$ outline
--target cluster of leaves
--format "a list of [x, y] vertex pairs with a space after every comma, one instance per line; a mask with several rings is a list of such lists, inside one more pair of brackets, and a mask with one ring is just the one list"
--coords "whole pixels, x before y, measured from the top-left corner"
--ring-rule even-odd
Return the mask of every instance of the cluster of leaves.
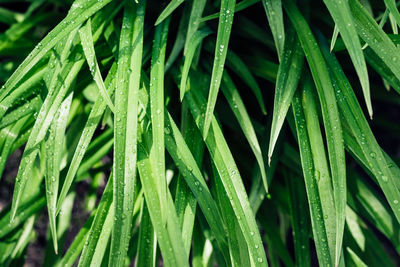
[[[320, 266], [393, 266], [400, 263], [400, 171], [395, 159], [383, 151], [370, 127], [375, 104], [387, 107], [399, 105], [400, 81], [399, 14], [395, 0], [374, 1], [342, 0], [309, 1], [301, 0], [173, 0], [160, 7], [160, 1], [144, 0], [93, 0], [59, 1], [29, 0], [25, 12], [15, 12], [12, 5], [0, 7], [0, 21], [7, 28], [0, 36], [0, 78], [4, 84], [0, 91], [0, 177], [15, 151], [23, 151], [19, 164], [12, 200], [0, 213], [0, 266], [22, 264], [28, 247], [35, 239], [34, 227], [43, 212], [48, 216], [48, 243], [43, 264], [49, 266], [93, 266], [124, 266], [133, 262], [138, 266], [155, 266], [159, 261], [168, 266], [309, 266], [317, 261]], [[85, 196], [85, 209], [90, 215], [69, 246], [65, 245], [69, 226], [76, 197], [76, 185], [84, 180], [91, 185]], [[375, 119], [386, 132], [400, 133], [397, 124], [378, 112]], [[326, 36], [333, 33], [329, 46]]]

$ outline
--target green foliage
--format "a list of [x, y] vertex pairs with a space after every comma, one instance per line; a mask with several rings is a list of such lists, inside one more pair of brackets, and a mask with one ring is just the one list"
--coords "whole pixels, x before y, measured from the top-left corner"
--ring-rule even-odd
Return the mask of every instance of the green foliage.
[[[309, 1], [305, 0], [172, 0], [168, 1], [138, 0], [13, 1], [0, 0], [0, 85], [0, 192], [14, 188], [11, 196], [0, 196], [0, 266], [20, 266], [33, 263], [32, 251], [41, 249], [42, 259], [34, 263], [46, 266], [212, 266], [309, 266], [317, 262], [321, 266], [400, 266], [400, 169], [398, 165], [400, 129], [392, 112], [398, 115], [400, 100], [400, 57], [398, 28], [400, 17], [396, 1], [342, 0]], [[38, 236], [46, 239], [46, 248], [34, 248]]]

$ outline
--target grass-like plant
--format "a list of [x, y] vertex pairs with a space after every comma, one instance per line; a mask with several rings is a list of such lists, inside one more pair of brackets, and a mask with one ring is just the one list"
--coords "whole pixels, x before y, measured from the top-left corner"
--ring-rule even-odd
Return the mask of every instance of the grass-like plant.
[[170, 0], [130, 0], [22, 1], [0, 0], [0, 81], [0, 147], [0, 193], [14, 188], [12, 194], [1, 196], [0, 219], [0, 266], [20, 266], [33, 260], [37, 226], [47, 225], [46, 248], [42, 248], [40, 263], [44, 266], [153, 266], [161, 264], [167, 266], [395, 266], [400, 264], [400, 202], [399, 136], [398, 115], [400, 99], [400, 39], [398, 33], [400, 14], [395, 0], [328, 0], [320, 1], [298, 0]]

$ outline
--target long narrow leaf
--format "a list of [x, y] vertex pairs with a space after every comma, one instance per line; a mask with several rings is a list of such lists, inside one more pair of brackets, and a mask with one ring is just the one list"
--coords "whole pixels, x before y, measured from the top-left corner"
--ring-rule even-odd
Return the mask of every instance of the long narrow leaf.
[[152, 50], [152, 57], [150, 75], [150, 84], [149, 91], [151, 115], [152, 131], [152, 138], [153, 144], [150, 153], [150, 160], [154, 163], [153, 165], [155, 169], [155, 175], [158, 179], [157, 188], [160, 198], [160, 203], [163, 221], [165, 224], [166, 220], [166, 214], [165, 214], [167, 202], [167, 184], [165, 176], [165, 155], [164, 132], [164, 73], [165, 55], [168, 31], [170, 19], [167, 19], [156, 28], [154, 40], [154, 44]]
[[211, 78], [207, 106], [205, 114], [203, 134], [204, 138], [207, 137], [208, 130], [211, 124], [213, 114], [224, 68], [225, 61], [228, 49], [228, 46], [233, 20], [235, 0], [222, 0], [221, 3], [220, 14], [217, 37], [215, 50], [215, 54]]
[[193, 1], [191, 10], [189, 18], [188, 26], [185, 43], [184, 48], [184, 55], [186, 56], [187, 51], [190, 46], [189, 43], [192, 38], [192, 36], [198, 29], [200, 25], [200, 20], [207, 1], [208, 0], [196, 0], [194, 1]]
[[396, 21], [397, 25], [400, 26], [400, 14], [398, 10], [396, 5], [396, 1], [394, 0], [384, 0], [386, 6], [390, 12], [389, 16], [393, 16], [395, 21]]
[[297, 137], [302, 142], [299, 142], [300, 154], [302, 167], [307, 193], [312, 225], [313, 233], [318, 258], [320, 266], [332, 266], [332, 259], [329, 252], [329, 247], [325, 225], [323, 218], [321, 201], [318, 189], [316, 177], [315, 177], [313, 160], [308, 133], [306, 125], [304, 113], [302, 108], [300, 94], [298, 93], [294, 95], [292, 102], [293, 112], [295, 118]]
[[298, 84], [302, 70], [304, 59], [304, 55], [302, 51], [300, 43], [292, 27], [288, 29], [285, 43], [282, 54], [278, 71], [275, 90], [274, 107], [268, 153], [268, 161], [270, 162], [276, 142], [277, 140], [292, 99]]
[[390, 39], [378, 25], [375, 21], [361, 5], [357, 1], [353, 0], [349, 0], [349, 4], [353, 17], [357, 32], [360, 36], [368, 45], [382, 60], [385, 63], [398, 79], [400, 79], [400, 59], [395, 55], [398, 55], [400, 50], [393, 43]]
[[339, 263], [345, 220], [346, 196], [346, 169], [344, 149], [341, 126], [339, 119], [339, 114], [331, 79], [324, 59], [313, 35], [306, 21], [297, 8], [292, 0], [285, 0], [284, 5], [287, 12], [298, 35], [312, 73], [321, 104], [323, 118], [326, 134], [328, 149], [330, 167], [332, 180], [336, 213], [336, 236], [335, 257], [332, 259], [335, 265]]
[[97, 208], [96, 214], [90, 229], [82, 251], [78, 266], [93, 266], [91, 264], [94, 258], [95, 250], [101, 236], [101, 231], [105, 224], [108, 217], [113, 218], [109, 214], [113, 215], [113, 179], [111, 174], [106, 186], [99, 204]]
[[324, 217], [325, 227], [329, 246], [332, 260], [335, 254], [336, 238], [336, 220], [332, 219], [337, 217], [336, 213], [330, 171], [328, 165], [325, 149], [319, 122], [316, 104], [312, 90], [313, 89], [308, 79], [305, 83], [302, 95], [302, 102], [307, 129], [310, 141], [310, 145], [314, 163], [314, 176], [317, 181], [321, 204]]
[[162, 12], [157, 19], [155, 23], [155, 25], [157, 25], [164, 21], [177, 7], [185, 1], [186, 0], [171, 0], [169, 4], [165, 8]]
[[245, 136], [248, 141], [259, 166], [260, 171], [264, 186], [266, 192], [268, 192], [268, 179], [266, 174], [266, 170], [264, 165], [264, 161], [260, 146], [253, 126], [250, 118], [244, 104], [242, 99], [235, 85], [229, 75], [225, 72], [223, 75], [223, 83], [221, 88], [228, 102], [240, 125]]
[[355, 95], [337, 60], [324, 49], [324, 54], [331, 71], [340, 110], [343, 114], [343, 117], [351, 131], [362, 151], [362, 152], [385, 195], [398, 221], [400, 221], [400, 212], [397, 206], [398, 201], [400, 198], [400, 189], [398, 185], [395, 173], [392, 172], [390, 166], [395, 167], [392, 169], [396, 170], [399, 168], [386, 160], [368, 124], [358, 103]]
[[[69, 56], [69, 50], [76, 33], [76, 31], [70, 34], [65, 46], [61, 45], [60, 47], [61, 55], [60, 60], [66, 60], [66, 63], [61, 64], [58, 60], [56, 70], [53, 70], [54, 66], [49, 65], [48, 72], [49, 77], [47, 85], [50, 91], [43, 104], [31, 134], [25, 148], [24, 154], [21, 162], [16, 180], [16, 185], [14, 188], [14, 192], [12, 208], [12, 213], [11, 220], [15, 216], [21, 197], [34, 161], [39, 151], [39, 143], [43, 140], [48, 129], [67, 91], [73, 82], [77, 74], [83, 65], [83, 61], [79, 60], [75, 62], [67, 61], [67, 57]], [[56, 60], [55, 56], [50, 59]]]
[[356, 28], [354, 24], [351, 12], [347, 1], [323, 0], [334, 20], [348, 50], [354, 66], [359, 77], [363, 91], [365, 100], [370, 117], [372, 118], [373, 113], [370, 94], [369, 81], [367, 69], [363, 53], [360, 42], [358, 38]]
[[262, 2], [264, 7], [274, 40], [278, 56], [280, 58], [284, 49], [285, 38], [285, 34], [283, 18], [282, 5], [281, 0], [263, 0]]
[[141, 219], [141, 223], [139, 235], [139, 241], [137, 255], [138, 255], [137, 260], [135, 266], [142, 267], [154, 267], [156, 259], [156, 250], [157, 248], [155, 232], [151, 223], [149, 212], [145, 202], [142, 203]]
[[144, 0], [137, 4], [130, 2], [125, 2], [123, 22], [121, 32], [118, 56], [118, 64], [116, 76], [115, 103], [116, 110], [115, 114], [114, 131], [114, 154], [113, 179], [114, 223], [113, 225], [109, 263], [114, 266], [122, 266], [127, 253], [131, 230], [134, 195], [134, 187], [136, 174], [137, 150], [138, 95], [140, 79], [143, 47], [143, 30], [145, 2]]
[[35, 48], [7, 81], [6, 83], [0, 91], [0, 100], [3, 100], [15, 86], [24, 76], [45, 54], [61, 40], [82, 23], [90, 16], [108, 4], [112, 0], [105, 0], [101, 1], [93, 0], [87, 1], [77, 1], [77, 4], [73, 5], [66, 18], [51, 31]]
[[[243, 234], [248, 244], [253, 263], [257, 266], [267, 266], [267, 261], [253, 213], [249, 205], [248, 198], [239, 173], [232, 155], [226, 142], [222, 132], [214, 116], [212, 120], [212, 125], [210, 133], [207, 135], [203, 134], [206, 144], [216, 166], [234, 210]], [[204, 130], [204, 126], [201, 113], [206, 102], [200, 91], [194, 90], [187, 93], [187, 98], [190, 109], [195, 119], [197, 125], [200, 130]], [[194, 86], [194, 82], [192, 82], [192, 86]]]
[[207, 27], [203, 30], [201, 29], [194, 33], [188, 43], [188, 48], [185, 54], [185, 58], [184, 63], [182, 70], [181, 80], [180, 87], [180, 100], [182, 101], [185, 93], [186, 91], [187, 78], [189, 73], [190, 67], [191, 66], [196, 49], [203, 39], [208, 36], [211, 32]]
[[79, 31], [81, 42], [85, 56], [89, 66], [90, 71], [96, 83], [100, 93], [103, 98], [106, 102], [110, 109], [114, 112], [115, 108], [110, 97], [107, 92], [106, 88], [103, 81], [97, 61], [94, 48], [93, 41], [92, 32], [91, 21], [90, 18], [87, 22]]
[[[75, 150], [62, 187], [59, 197], [57, 205], [57, 213], [58, 213], [65, 197], [66, 197], [71, 186], [74, 178], [77, 172], [91, 140], [96, 129], [106, 108], [106, 104], [103, 100], [100, 94], [93, 106], [86, 123], [84, 127], [80, 138], [78, 142], [76, 150]], [[105, 80], [105, 83], [109, 89], [109, 93], [112, 94], [115, 89], [115, 81], [114, 77], [116, 73], [117, 68], [117, 64], [113, 64]]]
[[54, 249], [56, 254], [58, 253], [58, 249], [56, 223], [56, 208], [58, 192], [61, 160], [64, 144], [65, 131], [67, 124], [67, 119], [69, 112], [73, 94], [71, 93], [62, 103], [59, 110], [54, 119], [54, 121], [50, 129], [50, 133], [46, 142], [46, 173], [45, 177], [46, 185], [46, 195], [49, 217], [49, 224], [54, 244]]

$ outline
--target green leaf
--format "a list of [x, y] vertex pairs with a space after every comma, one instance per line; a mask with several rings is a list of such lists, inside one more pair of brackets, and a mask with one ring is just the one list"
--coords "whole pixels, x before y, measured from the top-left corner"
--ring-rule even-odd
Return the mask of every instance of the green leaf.
[[354, 66], [359, 78], [363, 91], [364, 97], [370, 117], [372, 118], [373, 113], [371, 101], [369, 81], [367, 69], [363, 53], [360, 42], [358, 38], [357, 31], [353, 21], [353, 18], [347, 1], [323, 0], [333, 18], [338, 29], [341, 35], [349, 53]]
[[79, 256], [83, 248], [85, 240], [88, 238], [90, 227], [92, 224], [96, 213], [92, 213], [91, 215], [80, 230], [78, 234], [75, 236], [74, 240], [61, 260], [55, 265], [58, 267], [71, 267]]
[[226, 251], [225, 230], [223, 226], [222, 218], [220, 214], [215, 201], [214, 201], [208, 188], [206, 182], [196, 161], [179, 130], [169, 114], [166, 118], [166, 125], [165, 138], [168, 151], [178, 167], [180, 172], [197, 200], [202, 211], [216, 238], [222, 252], [227, 257]]
[[58, 192], [60, 169], [64, 145], [65, 131], [67, 124], [67, 120], [72, 100], [73, 94], [71, 93], [63, 102], [54, 118], [53, 122], [48, 132], [50, 132], [46, 141], [46, 152], [45, 156], [46, 164], [46, 172], [45, 176], [46, 188], [46, 196], [50, 228], [53, 240], [54, 249], [56, 254], [58, 253], [58, 249], [56, 223], [56, 208]]
[[353, 170], [351, 174], [352, 178], [349, 182], [349, 191], [352, 192], [349, 196], [348, 204], [350, 207], [367, 221], [374, 224], [378, 230], [391, 240], [395, 247], [398, 247], [399, 243], [399, 237], [394, 233], [399, 230], [399, 226], [396, 222], [394, 215], [390, 212], [390, 208], [385, 205], [385, 200], [380, 194], [376, 194], [376, 190], [363, 179]]
[[367, 47], [364, 51], [365, 57], [368, 63], [376, 72], [380, 74], [384, 81], [388, 82], [391, 87], [396, 90], [396, 92], [400, 94], [400, 81], [396, 76], [387, 66], [382, 60], [371, 48]]
[[[195, 196], [186, 182], [183, 174], [179, 173], [176, 187], [175, 200], [175, 205], [182, 232], [182, 237], [187, 255], [190, 255], [191, 246], [197, 206], [197, 201]], [[198, 166], [202, 166], [205, 145], [202, 140], [201, 134], [198, 129], [188, 109], [187, 105], [183, 105], [182, 110], [181, 127], [182, 135], [188, 147], [190, 147], [194, 157]], [[177, 140], [172, 144], [178, 144]], [[166, 139], [168, 139], [168, 135], [166, 133]], [[172, 159], [176, 160], [177, 156]]]
[[38, 96], [33, 98], [33, 99], [10, 112], [3, 117], [0, 124], [0, 129], [4, 128], [18, 121], [27, 115], [39, 111], [42, 104], [43, 103], [39, 96]]
[[[262, 244], [258, 229], [256, 224], [254, 215], [251, 209], [246, 192], [244, 188], [243, 183], [232, 155], [226, 142], [221, 129], [218, 124], [215, 118], [213, 117], [209, 135], [202, 134], [214, 163], [222, 180], [224, 187], [229, 198], [242, 232], [245, 238], [249, 248], [252, 261], [257, 266], [267, 266], [266, 256]], [[204, 122], [201, 115], [206, 102], [197, 86], [197, 89], [188, 91], [186, 99], [198, 127], [204, 134]], [[194, 80], [190, 86], [195, 86]]]
[[388, 201], [398, 221], [400, 221], [400, 212], [397, 206], [400, 196], [399, 186], [397, 182], [396, 175], [393, 171], [400, 168], [386, 160], [365, 118], [355, 95], [337, 60], [324, 49], [323, 52], [331, 70], [331, 75], [334, 82], [335, 92], [340, 110], [343, 115], [343, 119], [355, 138], [366, 160], [368, 166], [376, 178]]
[[268, 114], [267, 113], [261, 90], [257, 82], [252, 73], [247, 66], [238, 55], [233, 52], [234, 51], [229, 50], [227, 56], [227, 66], [235, 72], [250, 88], [257, 99], [257, 100], [264, 115]]
[[171, 197], [168, 190], [168, 202], [166, 206], [168, 215], [166, 225], [162, 222], [162, 213], [160, 203], [158, 190], [154, 190], [156, 187], [155, 181], [158, 179], [154, 175], [153, 171], [156, 166], [152, 166], [146, 151], [145, 144], [141, 143], [139, 149], [138, 167], [141, 181], [144, 191], [146, 202], [148, 204], [150, 217], [154, 228], [164, 261], [167, 266], [188, 266], [187, 257], [183, 247], [179, 225], [174, 205], [173, 205]]
[[331, 53], [334, 48], [339, 34], [339, 30], [336, 24], [335, 25], [334, 30], [332, 36], [330, 48]]
[[[196, 162], [191, 153], [177, 127], [170, 116], [165, 113], [165, 143], [169, 153], [175, 162], [188, 185], [196, 197], [203, 212], [209, 222], [224, 253], [224, 238], [225, 236], [223, 228], [221, 231], [222, 224], [219, 216], [215, 216], [218, 212], [209, 192], [207, 188], [206, 183], [197, 166]], [[150, 142], [152, 136], [150, 128], [149, 131], [143, 132], [145, 134], [142, 139], [142, 144], [139, 151], [142, 155], [143, 159], [139, 165], [139, 170], [141, 179], [144, 189], [147, 203], [153, 203], [153, 205], [148, 204], [151, 219], [156, 233], [158, 237], [164, 236], [164, 238], [158, 239], [163, 256], [168, 258], [172, 261], [183, 260], [179, 257], [185, 256], [185, 260], [189, 257], [175, 251], [174, 255], [171, 255], [172, 251], [170, 250], [171, 242], [178, 242], [175, 247], [184, 246], [179, 244], [180, 240], [174, 240], [162, 233], [166, 227], [162, 224], [159, 199], [157, 190], [154, 191], [156, 178], [153, 174], [154, 167], [152, 168], [149, 160], [147, 143]], [[146, 101], [148, 97], [144, 89], [141, 95], [141, 107], [146, 111]], [[144, 115], [141, 129], [147, 129], [149, 123], [149, 119]], [[177, 223], [169, 226], [178, 230], [180, 227], [178, 218], [175, 219]], [[171, 216], [175, 216], [176, 212], [173, 210], [167, 212]], [[144, 85], [147, 86], [148, 82], [143, 75], [142, 77], [145, 81]], [[169, 225], [168, 222], [169, 216], [167, 219], [167, 229]]]
[[[356, 253], [351, 250], [352, 249], [348, 247], [347, 246], [346, 251], [348, 254], [349, 261], [353, 261], [351, 262], [355, 265], [354, 266], [362, 267], [366, 267], [369, 265], [367, 265], [358, 257]], [[347, 263], [346, 265], [351, 265]]]
[[155, 23], [155, 25], [157, 25], [164, 21], [177, 7], [185, 1], [186, 0], [171, 0], [170, 2], [164, 9], [157, 19]]
[[31, 239], [32, 238], [33, 228], [35, 221], [36, 217], [35, 216], [31, 216], [25, 223], [23, 227], [23, 230], [19, 239], [13, 250], [12, 255], [11, 253], [11, 258], [15, 258], [19, 257], [20, 253], [21, 255], [24, 249], [25, 250]]
[[[40, 14], [33, 16], [18, 23], [14, 24], [9, 28], [4, 33], [0, 34], [0, 54], [7, 54], [8, 50], [13, 48], [17, 43], [23, 39], [24, 35], [44, 21], [54, 19], [54, 15], [49, 13], [45, 14]], [[34, 46], [31, 44], [27, 47], [22, 47], [26, 49], [30, 49]]]
[[295, 118], [297, 137], [299, 141], [299, 145], [302, 169], [305, 183], [310, 211], [310, 214], [315, 245], [319, 263], [322, 266], [332, 266], [332, 259], [330, 253], [325, 224], [323, 218], [322, 208], [320, 196], [318, 189], [318, 185], [314, 170], [313, 156], [311, 150], [310, 142], [306, 123], [303, 108], [301, 102], [300, 93], [298, 93], [293, 96], [292, 103], [293, 113]]
[[192, 6], [189, 18], [188, 26], [184, 48], [184, 55], [186, 56], [187, 51], [189, 47], [191, 47], [192, 46], [188, 44], [192, 38], [193, 34], [195, 34], [200, 26], [200, 22], [202, 14], [206, 4], [207, 0], [194, 0], [192, 4]]
[[267, 16], [268, 21], [273, 37], [277, 52], [279, 59], [283, 52], [284, 48], [285, 38], [285, 34], [283, 18], [282, 5], [282, 0], [262, 0], [263, 5]]
[[[71, 223], [72, 211], [76, 193], [71, 191], [68, 195], [62, 205], [61, 210], [62, 211], [59, 215], [57, 219], [57, 227], [58, 247], [64, 247], [67, 233], [69, 229]], [[43, 265], [51, 264], [56, 265], [62, 259], [60, 254], [55, 254], [52, 242], [48, 242], [46, 246], [45, 257], [44, 255]]]
[[[235, 5], [235, 12], [238, 12], [243, 10], [259, 2], [261, 0], [243, 0], [241, 1]], [[220, 16], [220, 12], [219, 12], [212, 14], [202, 18], [201, 21], [201, 22], [205, 22], [211, 20], [216, 19]]]
[[[70, 164], [58, 199], [57, 208], [57, 214], [60, 209], [64, 199], [66, 197], [71, 186], [74, 178], [77, 172], [91, 140], [96, 129], [106, 108], [106, 104], [101, 95], [99, 95], [96, 101], [93, 106], [88, 118], [85, 124], [80, 138], [74, 153]], [[105, 84], [106, 84], [110, 94], [114, 93], [115, 87], [115, 81], [114, 77], [116, 73], [117, 69], [117, 64], [113, 64], [105, 80]]]
[[297, 86], [301, 76], [304, 59], [304, 55], [298, 38], [292, 27], [290, 27], [285, 38], [285, 45], [282, 52], [276, 81], [275, 92], [273, 116], [272, 122], [268, 153], [268, 162], [270, 162], [274, 149], [277, 140], [282, 127], [293, 96], [297, 88]]
[[222, 76], [223, 81], [222, 88], [221, 88], [234, 114], [237, 119], [242, 130], [246, 138], [249, 143], [254, 155], [255, 155], [260, 171], [264, 186], [266, 192], [268, 192], [268, 181], [264, 164], [264, 161], [259, 143], [252, 123], [242, 99], [234, 83], [226, 71]]
[[115, 266], [123, 266], [127, 252], [130, 236], [134, 198], [134, 187], [136, 175], [137, 147], [138, 102], [138, 95], [140, 79], [143, 47], [143, 33], [145, 2], [144, 0], [137, 4], [130, 2], [125, 2], [124, 15], [122, 25], [119, 48], [116, 78], [115, 103], [114, 142], [114, 165], [113, 169], [114, 177], [114, 187], [113, 191], [114, 199], [114, 221], [112, 233], [110, 257], [109, 264]]
[[8, 156], [12, 153], [13, 145], [17, 140], [17, 139], [22, 133], [23, 128], [26, 126], [27, 122], [29, 122], [29, 116], [25, 116], [17, 121], [16, 123], [5, 128], [1, 130], [0, 135], [0, 140], [2, 140], [2, 143], [0, 145], [1, 149], [0, 160], [0, 178], [1, 178], [5, 167]]
[[11, 24], [22, 20], [24, 15], [7, 9], [5, 8], [0, 8], [0, 19], [2, 23]]
[[[400, 103], [400, 76], [398, 60], [400, 37], [396, 17], [397, 1], [345, 0], [337, 1], [283, 0], [189, 0], [146, 1], [76, 0], [67, 1], [23, 0], [0, 0], [0, 21], [4, 27], [0, 34], [0, 88], [0, 131], [0, 205], [0, 266], [21, 266], [31, 261], [32, 243], [41, 238], [41, 232], [34, 231], [45, 215], [47, 222], [46, 244], [37, 259], [45, 266], [155, 266], [161, 264], [168, 266], [309, 266], [317, 261], [320, 266], [395, 266], [400, 253], [400, 178], [399, 159], [396, 154], [399, 127], [393, 114]], [[370, 121], [364, 94], [369, 79], [375, 118]], [[5, 192], [4, 188], [15, 188], [15, 192]], [[25, 6], [21, 14], [17, 6]]]
[[182, 102], [186, 89], [187, 79], [194, 55], [198, 46], [201, 44], [202, 40], [210, 34], [211, 34], [211, 30], [208, 28], [203, 28], [205, 29], [200, 29], [194, 33], [188, 43], [188, 48], [185, 54], [184, 64], [182, 70], [181, 80], [180, 87], [180, 99]]
[[108, 105], [112, 112], [115, 112], [115, 108], [110, 97], [107, 92], [106, 88], [103, 81], [97, 61], [95, 53], [93, 41], [91, 24], [91, 20], [89, 19], [84, 26], [80, 28], [79, 33], [80, 38], [83, 49], [89, 68], [94, 80], [96, 83], [98, 88], [101, 95]]
[[0, 219], [0, 238], [4, 237], [12, 231], [16, 229], [19, 225], [27, 220], [27, 219], [40, 210], [46, 205], [46, 200], [44, 196], [42, 197], [37, 197], [29, 199], [29, 200], [33, 202], [26, 201], [28, 202], [21, 205], [21, 212], [20, 212], [15, 216], [13, 221], [10, 224], [11, 213], [9, 212], [4, 216]]
[[18, 99], [25, 95], [29, 90], [32, 90], [32, 87], [36, 86], [43, 78], [44, 74], [46, 73], [47, 69], [46, 67], [42, 66], [43, 64], [38, 63], [39, 66], [35, 66], [33, 69], [34, 73], [25, 80], [18, 84], [18, 86], [6, 97], [0, 102], [2, 106], [0, 110], [0, 117], [2, 117], [2, 122], [7, 119], [5, 118], [10, 115], [12, 114], [10, 113], [5, 116], [4, 115], [12, 105], [14, 103], [18, 101]]
[[150, 218], [149, 212], [145, 201], [143, 201], [141, 211], [140, 229], [139, 236], [139, 240], [137, 252], [137, 258], [135, 266], [142, 267], [154, 267], [156, 261], [157, 241], [153, 227]]
[[312, 91], [312, 86], [309, 79], [305, 81], [302, 94], [302, 102], [307, 129], [310, 141], [310, 145], [314, 163], [314, 176], [317, 181], [323, 215], [330, 251], [332, 261], [335, 254], [336, 238], [336, 220], [332, 220], [337, 216], [335, 208], [334, 197], [330, 172], [326, 155], [324, 143], [320, 127], [315, 97]]
[[282, 225], [278, 226], [277, 221], [280, 216], [280, 212], [275, 209], [271, 204], [270, 200], [266, 207], [267, 211], [274, 211], [273, 215], [268, 218], [268, 219], [260, 221], [260, 223], [264, 229], [266, 229], [265, 233], [264, 238], [268, 246], [272, 248], [269, 254], [269, 258], [272, 265], [277, 265], [280, 260], [285, 264], [283, 265], [290, 267], [295, 267], [291, 256], [288, 250], [285, 246], [284, 242], [283, 237], [279, 234], [278, 229], [282, 231], [286, 231], [286, 226], [287, 224], [286, 219], [282, 221]]
[[334, 201], [336, 213], [335, 219], [336, 223], [336, 236], [335, 257], [332, 259], [335, 265], [339, 264], [345, 219], [346, 195], [346, 167], [344, 149], [340, 119], [333, 86], [326, 64], [316, 41], [306, 21], [297, 8], [292, 0], [284, 0], [284, 6], [297, 33], [309, 65], [319, 97], [326, 136], [334, 197]]
[[222, 0], [221, 2], [220, 15], [219, 20], [217, 37], [214, 56], [214, 60], [210, 84], [209, 90], [209, 94], [208, 99], [204, 122], [203, 137], [206, 139], [209, 128], [211, 124], [212, 118], [213, 113], [216, 102], [219, 89], [224, 68], [225, 61], [228, 49], [228, 45], [233, 21], [234, 9], [235, 4], [236, 0]]
[[374, 265], [378, 265], [382, 264], [386, 266], [395, 266], [393, 261], [385, 250], [382, 243], [379, 240], [372, 232], [371, 230], [366, 227], [365, 223], [362, 218], [355, 213], [351, 208], [347, 207], [346, 212], [346, 223], [348, 230], [346, 234], [350, 237], [349, 240], [353, 239], [352, 242], [349, 242], [360, 257], [364, 261]]
[[291, 173], [285, 172], [286, 179], [289, 189], [290, 206], [291, 220], [293, 230], [293, 234], [295, 253], [296, 266], [310, 266], [311, 263], [310, 254], [309, 238], [310, 222], [308, 211], [308, 207], [306, 199], [307, 197], [304, 182], [301, 178], [296, 176]]
[[113, 132], [111, 128], [109, 128], [101, 134], [94, 139], [87, 149], [85, 156], [77, 172], [77, 177], [84, 175], [84, 173], [88, 171], [105, 157], [112, 147], [113, 145]]
[[[114, 214], [113, 199], [113, 178], [112, 174], [111, 174], [101, 198], [100, 202], [96, 210], [96, 214], [83, 247], [78, 266], [96, 266], [95, 261], [99, 264], [101, 264], [101, 260], [104, 254], [104, 249], [102, 255], [95, 255], [95, 251], [99, 245], [103, 246], [107, 246], [109, 236], [111, 232], [112, 226], [112, 219]], [[103, 229], [105, 229], [108, 234], [105, 234]], [[106, 222], [111, 221], [111, 224]]]
[[[173, 64], [178, 58], [184, 48], [185, 43], [189, 40], [185, 39], [186, 35], [187, 37], [187, 30], [189, 26], [189, 18], [191, 14], [189, 10], [190, 5], [185, 5], [184, 8], [182, 16], [180, 19], [175, 41], [165, 64], [165, 72], [167, 72]], [[150, 48], [153, 46], [147, 46]]]
[[227, 231], [229, 244], [229, 248], [232, 262], [232, 266], [251, 266], [250, 261], [249, 255], [249, 251], [245, 240], [239, 226], [234, 212], [232, 207], [226, 194], [222, 183], [215, 166], [212, 166], [214, 179], [213, 180], [216, 185], [216, 192], [219, 204], [224, 220], [226, 226], [227, 224]]
[[[25, 186], [32, 168], [32, 165], [39, 151], [39, 144], [44, 139], [45, 135], [51, 124], [55, 115], [63, 100], [68, 90], [74, 81], [83, 64], [83, 60], [71, 61], [71, 57], [68, 57], [72, 42], [76, 34], [76, 30], [70, 34], [70, 35], [64, 47], [62, 43], [57, 50], [61, 56], [58, 60], [55, 55], [56, 51], [53, 55], [50, 60], [55, 61], [54, 65], [49, 65], [45, 79], [49, 92], [42, 106], [37, 119], [27, 142], [18, 172], [15, 185], [12, 206], [12, 213], [11, 220], [15, 216]], [[76, 49], [74, 53], [78, 53]]]
[[399, 80], [400, 78], [400, 59], [396, 56], [400, 51], [398, 47], [396, 47], [390, 39], [363, 7], [355, 0], [349, 0], [349, 4], [353, 17], [357, 32], [359, 35], [368, 45], [382, 60], [388, 67]]
[[400, 14], [398, 10], [396, 5], [396, 1], [394, 0], [384, 0], [384, 2], [387, 8], [390, 12], [389, 16], [393, 16], [393, 17], [399, 27], [400, 25]]
[[78, 0], [72, 7], [65, 19], [61, 22], [50, 32], [46, 36], [35, 48], [21, 64], [0, 90], [0, 101], [4, 99], [15, 87], [17, 84], [36, 63], [53, 47], [81, 24], [89, 17], [108, 4], [111, 0], [96, 1], [98, 0], [80, 1]]
[[150, 152], [150, 160], [155, 169], [154, 168], [155, 175], [158, 179], [157, 184], [156, 182], [158, 193], [160, 198], [161, 214], [163, 219], [163, 223], [166, 223], [166, 219], [167, 217], [165, 212], [167, 203], [167, 184], [165, 174], [165, 155], [164, 132], [164, 75], [165, 55], [169, 24], [170, 20], [166, 19], [163, 23], [156, 27], [152, 52], [149, 93], [152, 131], [152, 146]]
[[[165, 114], [165, 128], [164, 130], [166, 147], [168, 151], [195, 197], [198, 202], [200, 207], [210, 226], [213, 231], [219, 245], [225, 258], [229, 258], [226, 252], [225, 230], [215, 202], [212, 198], [207, 186], [206, 181], [203, 177], [196, 161], [199, 156], [197, 154], [195, 159], [178, 128], [170, 115]], [[142, 107], [145, 109], [146, 105], [145, 103], [148, 96], [145, 91], [142, 91], [141, 100]], [[144, 117], [142, 122], [145, 128], [149, 118]], [[198, 142], [195, 146], [202, 146]], [[191, 131], [199, 131], [196, 129], [191, 129]], [[193, 138], [193, 136], [188, 136], [188, 138]], [[146, 135], [150, 135], [148, 131]], [[147, 172], [145, 168], [143, 172]], [[147, 78], [143, 76], [142, 78]], [[159, 229], [155, 231], [160, 231]], [[145, 83], [146, 86], [147, 81]]]

